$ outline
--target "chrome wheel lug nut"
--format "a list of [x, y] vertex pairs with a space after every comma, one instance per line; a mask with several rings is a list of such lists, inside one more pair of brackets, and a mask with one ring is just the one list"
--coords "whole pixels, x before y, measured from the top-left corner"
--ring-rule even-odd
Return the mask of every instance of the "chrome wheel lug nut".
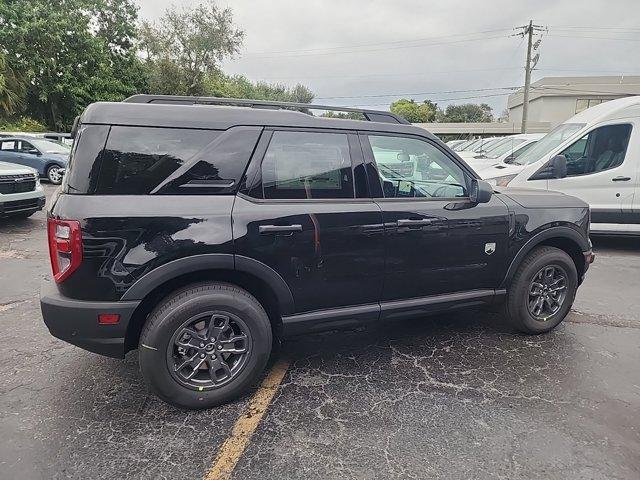
[[200, 348], [203, 348], [205, 346], [204, 343], [200, 343]]
[[222, 350], [223, 346], [222, 348], [222, 345], [218, 345], [217, 349], [218, 347], [218, 350]]
[[203, 353], [204, 354], [200, 354], [200, 358], [205, 358], [206, 355]]

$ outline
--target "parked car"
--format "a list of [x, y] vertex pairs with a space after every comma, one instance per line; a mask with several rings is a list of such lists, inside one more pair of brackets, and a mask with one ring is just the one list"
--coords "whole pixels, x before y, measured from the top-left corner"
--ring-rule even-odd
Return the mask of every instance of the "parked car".
[[496, 145], [504, 141], [505, 137], [491, 137], [487, 138], [482, 138], [462, 149], [457, 151], [459, 155], [463, 158], [472, 157], [476, 155], [481, 154], [487, 151], [492, 148]]
[[480, 172], [482, 177], [490, 180], [493, 184], [512, 187], [524, 187], [560, 191], [580, 198], [590, 204], [592, 212], [592, 233], [603, 234], [640, 234], [640, 114], [640, 95], [610, 101], [590, 108], [581, 112], [554, 129], [532, 148], [510, 165], [499, 165]]
[[538, 140], [544, 136], [544, 134], [519, 134], [510, 136], [504, 138], [503, 141], [498, 143], [483, 153], [470, 157], [463, 157], [468, 164], [478, 172], [490, 167], [505, 164], [509, 164], [533, 147]]
[[45, 204], [45, 195], [39, 181], [39, 176], [36, 170], [31, 168], [8, 163], [0, 162], [0, 218], [13, 217], [20, 217], [25, 218], [42, 209]]
[[23, 137], [8, 137], [0, 138], [0, 161], [27, 166], [33, 168], [38, 171], [40, 177], [48, 179], [52, 183], [57, 185], [61, 183], [68, 162], [70, 151], [68, 147], [55, 142], [39, 138], [22, 136]]
[[[589, 239], [589, 208], [583, 201], [557, 192], [494, 190], [436, 137], [389, 112], [347, 109], [370, 121], [323, 118], [292, 110], [310, 105], [230, 99], [139, 95], [120, 103], [97, 103], [89, 106], [75, 126], [75, 150], [63, 187], [55, 193], [48, 211], [48, 237], [54, 280], [43, 285], [40, 299], [44, 321], [53, 335], [88, 350], [117, 358], [138, 347], [142, 375], [161, 399], [186, 408], [206, 408], [226, 402], [245, 391], [260, 376], [270, 355], [274, 337], [363, 325], [477, 305], [501, 304], [516, 329], [532, 335], [550, 331], [564, 319], [593, 257]], [[343, 109], [313, 105], [314, 110]]]
[[456, 146], [466, 142], [466, 140], [451, 140], [445, 143], [452, 149]]

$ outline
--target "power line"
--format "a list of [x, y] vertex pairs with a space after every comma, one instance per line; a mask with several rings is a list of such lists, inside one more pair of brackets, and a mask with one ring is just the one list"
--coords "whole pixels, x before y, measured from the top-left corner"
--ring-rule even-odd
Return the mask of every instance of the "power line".
[[614, 30], [640, 32], [640, 27], [624, 27], [602, 26], [549, 26], [550, 29], [558, 29], [581, 30], [585, 30], [589, 31], [600, 30]]
[[501, 90], [514, 90], [521, 87], [515, 86], [509, 87], [500, 87], [476, 89], [455, 90], [432, 92], [401, 93], [378, 94], [368, 95], [339, 96], [323, 97], [315, 97], [319, 100], [338, 99], [363, 98], [380, 98], [387, 97], [410, 96], [419, 96], [428, 95], [445, 94], [460, 93], [479, 92]]
[[625, 41], [629, 41], [636, 42], [640, 41], [640, 38], [632, 39], [634, 38], [620, 38], [614, 37], [594, 36], [572, 35], [562, 35], [551, 33], [547, 36], [558, 38], [562, 38], [585, 39], [595, 39], [604, 40]]
[[507, 38], [506, 34], [497, 36], [490, 36], [469, 38], [451, 41], [435, 42], [425, 44], [393, 46], [360, 50], [330, 52], [286, 54], [285, 55], [252, 56], [248, 59], [270, 59], [279, 58], [329, 56], [352, 54], [370, 53], [387, 50], [392, 50], [412, 48], [417, 48], [434, 46], [447, 45], [478, 41]]
[[322, 47], [311, 49], [303, 49], [289, 50], [254, 52], [248, 52], [244, 54], [248, 56], [261, 55], [273, 55], [280, 54], [303, 53], [326, 52], [329, 50], [352, 49], [357, 48], [377, 46], [388, 45], [398, 45], [408, 43], [412, 43], [456, 37], [461, 37], [481, 35], [489, 33], [506, 32], [512, 30], [509, 28], [505, 28], [501, 29], [497, 29], [466, 33], [445, 35], [441, 36], [427, 37], [386, 42], [380, 42], [337, 46], [329, 47]]
[[[427, 99], [435, 103], [436, 102], [452, 101], [472, 99], [485, 98], [504, 96], [511, 95], [510, 91], [505, 93], [491, 94], [485, 95], [469, 96], [452, 98], [432, 99]], [[385, 103], [373, 103], [349, 105], [339, 105], [345, 107], [354, 107], [377, 106], [388, 106], [391, 102]]]

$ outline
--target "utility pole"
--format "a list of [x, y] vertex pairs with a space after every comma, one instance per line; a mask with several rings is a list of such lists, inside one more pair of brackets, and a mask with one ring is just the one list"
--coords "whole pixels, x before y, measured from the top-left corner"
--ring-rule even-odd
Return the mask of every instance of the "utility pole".
[[527, 28], [526, 26], [526, 33], [528, 36], [528, 42], [525, 72], [525, 79], [524, 94], [522, 116], [521, 133], [526, 133], [528, 112], [529, 95], [531, 75], [531, 55], [533, 35], [533, 22], [531, 19]]
[[546, 30], [546, 28], [539, 25], [534, 25], [532, 20], [530, 20], [529, 24], [518, 28], [523, 30], [516, 35], [524, 37], [526, 35], [528, 38], [527, 54], [526, 59], [524, 92], [522, 116], [521, 133], [526, 133], [527, 125], [529, 100], [531, 77], [531, 73], [540, 58], [538, 53], [533, 59], [533, 66], [532, 63], [532, 50], [537, 50], [541, 42], [539, 39], [534, 45], [533, 40], [533, 36], [534, 32], [541, 32]]

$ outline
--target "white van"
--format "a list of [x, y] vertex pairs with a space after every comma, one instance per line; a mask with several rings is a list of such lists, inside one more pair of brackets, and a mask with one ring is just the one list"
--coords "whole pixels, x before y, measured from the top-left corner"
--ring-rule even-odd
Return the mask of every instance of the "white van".
[[554, 129], [512, 164], [494, 166], [478, 172], [481, 177], [498, 186], [537, 188], [558, 191], [578, 197], [590, 204], [592, 220], [591, 233], [610, 234], [640, 234], [640, 95], [611, 101], [592, 107], [576, 115]]

